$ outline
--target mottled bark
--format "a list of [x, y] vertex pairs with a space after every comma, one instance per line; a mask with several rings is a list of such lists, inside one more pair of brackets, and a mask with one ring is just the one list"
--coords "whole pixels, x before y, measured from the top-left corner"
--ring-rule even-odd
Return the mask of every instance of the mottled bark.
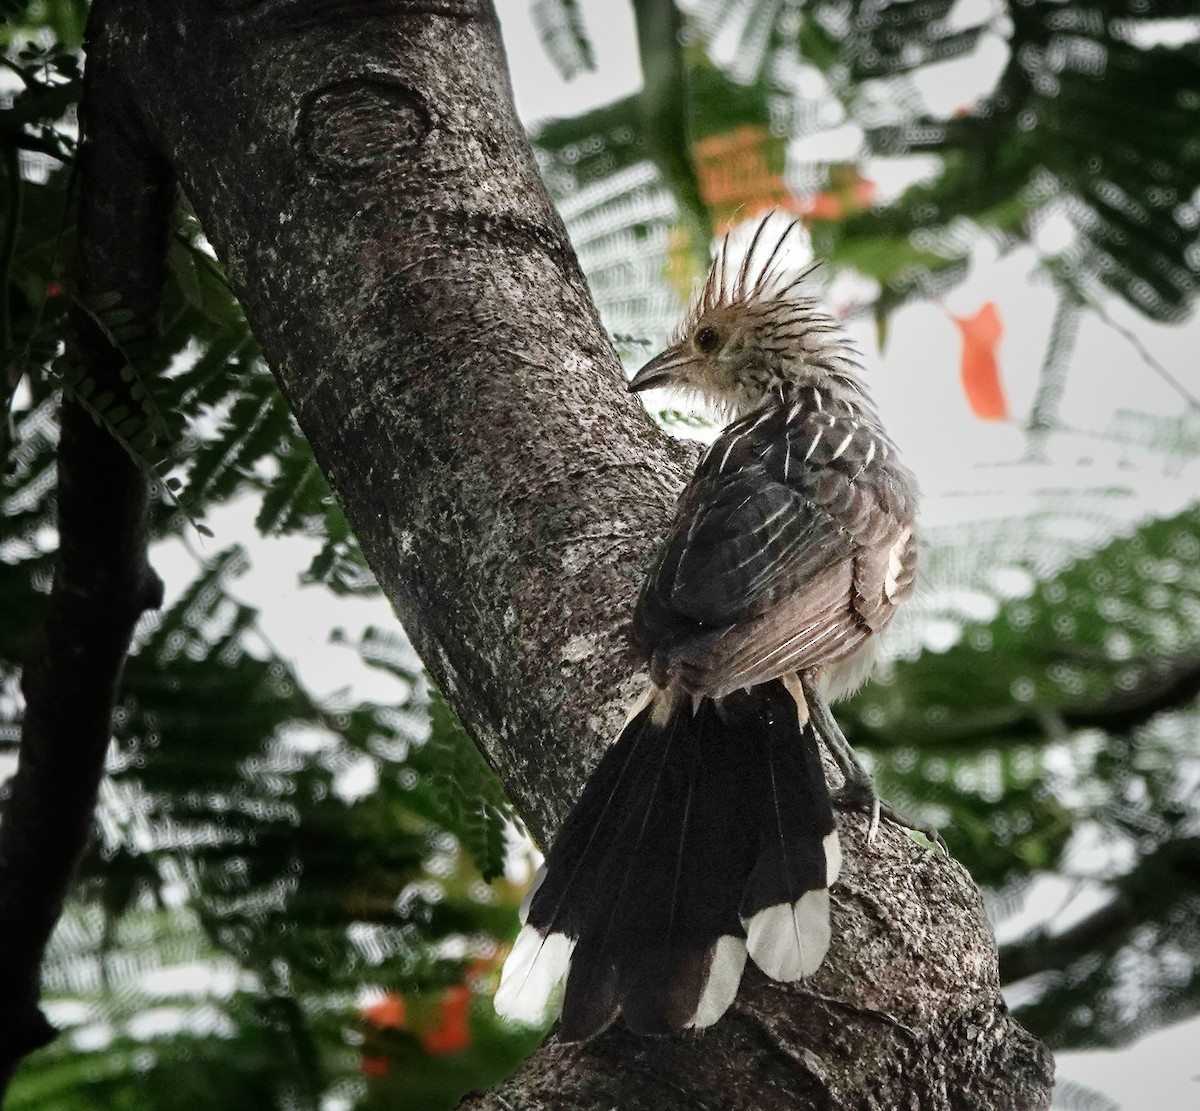
[[[140, 117], [186, 189], [225, 265], [270, 363], [380, 582], [425, 662], [539, 837], [549, 837], [615, 728], [636, 682], [625, 632], [639, 577], [695, 455], [662, 435], [622, 388], [621, 372], [514, 114], [495, 16], [487, 0], [176, 0], [98, 0], [94, 49], [134, 92]], [[843, 823], [848, 861], [835, 904], [836, 941], [825, 969], [801, 990], [752, 979], [733, 1014], [704, 1037], [639, 1042], [619, 1030], [584, 1046], [547, 1045], [499, 1093], [472, 1098], [472, 1107], [1035, 1108], [1048, 1104], [1049, 1057], [1005, 1015], [997, 986], [994, 946], [976, 891], [960, 868], [890, 830], [867, 852], [858, 818]]]
[[169, 16], [157, 2], [106, 3], [91, 50], [121, 59], [126, 76], [230, 275], [265, 353], [379, 580], [431, 672], [542, 837], [558, 822], [633, 688], [625, 628], [641, 567], [678, 491], [692, 450], [667, 441], [623, 389], [620, 369], [513, 111], [497, 26], [489, 5], [472, 2], [175, 3]]

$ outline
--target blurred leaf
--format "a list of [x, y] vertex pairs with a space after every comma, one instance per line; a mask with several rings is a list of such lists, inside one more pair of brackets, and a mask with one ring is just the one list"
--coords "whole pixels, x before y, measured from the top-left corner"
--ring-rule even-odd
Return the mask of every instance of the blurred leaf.
[[595, 70], [594, 50], [577, 0], [533, 0], [530, 6], [530, 14], [540, 41], [548, 56], [564, 79], [569, 81], [581, 72]]
[[1008, 418], [1008, 410], [1000, 378], [997, 348], [1003, 330], [995, 303], [988, 301], [973, 316], [964, 318], [951, 317], [962, 334], [961, 376], [966, 397], [974, 415], [982, 420], [1004, 420]]
[[692, 154], [692, 131], [688, 115], [693, 98], [690, 94], [688, 76], [681, 42], [682, 18], [673, 0], [633, 0], [643, 84], [638, 103], [642, 136], [647, 150], [671, 189], [676, 202], [679, 224], [701, 272], [707, 266], [712, 228]]

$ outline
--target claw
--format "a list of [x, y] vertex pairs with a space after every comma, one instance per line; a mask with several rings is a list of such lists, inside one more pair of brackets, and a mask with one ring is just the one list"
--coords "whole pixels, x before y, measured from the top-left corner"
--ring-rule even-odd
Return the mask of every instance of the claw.
[[880, 819], [883, 807], [872, 782], [869, 778], [848, 777], [842, 787], [833, 793], [832, 800], [835, 805], [848, 809], [865, 811], [870, 815], [866, 837], [867, 845], [872, 844], [878, 834]]
[[866, 838], [867, 846], [872, 845], [878, 833], [880, 824], [881, 806], [878, 797], [874, 798]]
[[911, 818], [885, 803], [883, 807], [884, 812], [891, 821], [904, 828], [920, 833], [949, 856], [948, 847], [938, 830], [930, 824], [916, 819]]
[[948, 854], [948, 849], [938, 830], [930, 824], [907, 816], [888, 803], [880, 800], [871, 782], [867, 781], [849, 781], [832, 795], [832, 800], [835, 805], [848, 809], [865, 811], [870, 815], [866, 837], [867, 845], [873, 844], [879, 831], [881, 817], [885, 817], [895, 824], [921, 834]]

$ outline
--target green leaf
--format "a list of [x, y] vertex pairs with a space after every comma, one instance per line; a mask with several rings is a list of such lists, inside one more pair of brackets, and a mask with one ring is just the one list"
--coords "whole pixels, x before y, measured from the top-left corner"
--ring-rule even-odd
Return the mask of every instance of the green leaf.
[[564, 79], [569, 81], [582, 71], [595, 71], [594, 50], [577, 0], [535, 0], [529, 11], [539, 39], [549, 58]]

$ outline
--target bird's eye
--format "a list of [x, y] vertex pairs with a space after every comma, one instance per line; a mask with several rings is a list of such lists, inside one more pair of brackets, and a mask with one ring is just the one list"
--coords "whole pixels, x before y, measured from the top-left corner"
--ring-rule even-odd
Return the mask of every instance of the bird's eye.
[[703, 326], [696, 331], [693, 338], [696, 346], [701, 352], [710, 353], [717, 348], [720, 342], [720, 337], [717, 331], [709, 326]]

